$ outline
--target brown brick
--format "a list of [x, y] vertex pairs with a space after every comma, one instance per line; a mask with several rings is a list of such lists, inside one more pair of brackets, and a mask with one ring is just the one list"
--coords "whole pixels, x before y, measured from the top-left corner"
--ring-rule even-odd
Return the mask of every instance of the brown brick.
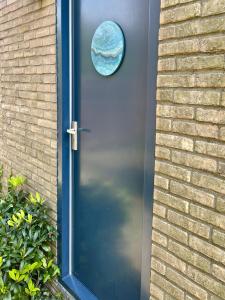
[[177, 4], [181, 4], [190, 2], [193, 0], [162, 0], [161, 3], [161, 8], [165, 8], [177, 5]]
[[[173, 90], [167, 89], [159, 89], [161, 88], [157, 89], [157, 100], [160, 101], [172, 101], [173, 99]], [[225, 97], [223, 98], [225, 99]], [[223, 101], [225, 102], [225, 100]]]
[[168, 281], [162, 276], [161, 276], [154, 272], [152, 272], [152, 277], [151, 275], [152, 282], [156, 284], [161, 287], [161, 288], [172, 296], [174, 297], [174, 299], [180, 300], [184, 300], [184, 292], [173, 284]]
[[161, 289], [156, 286], [157, 285], [151, 284], [150, 290], [151, 294], [151, 295], [156, 297], [156, 299], [160, 300], [164, 300], [164, 294]]
[[158, 172], [169, 176], [175, 178], [185, 181], [190, 182], [191, 171], [188, 170], [184, 168], [176, 166], [172, 164], [166, 163], [168, 162], [157, 161], [155, 165], [155, 169], [157, 173]]
[[[195, 76], [191, 75], [172, 75], [168, 74], [170, 75], [158, 75], [158, 84], [157, 82], [158, 87], [170, 88], [181, 87], [195, 87]], [[220, 86], [217, 81], [217, 85], [222, 87], [222, 83]], [[206, 77], [205, 79], [205, 81], [210, 78]], [[166, 46], [165, 49], [167, 48]], [[216, 88], [216, 85], [215, 86]]]
[[176, 28], [173, 24], [170, 26], [166, 26], [160, 27], [159, 34], [159, 41], [163, 41], [169, 39], [167, 38], [171, 38], [175, 37], [176, 33], [175, 34]]
[[208, 0], [203, 2], [202, 12], [203, 16], [211, 15], [220, 14], [225, 12], [225, 4], [223, 0]]
[[159, 59], [158, 64], [158, 71], [172, 71], [176, 70], [176, 59], [174, 58], [167, 58], [163, 59]]
[[166, 250], [159, 247], [155, 245], [153, 245], [152, 250], [152, 254], [155, 258], [156, 257], [162, 261], [163, 261], [167, 264], [171, 265], [172, 266], [178, 270], [183, 273], [185, 273], [186, 269], [186, 263], [184, 263], [184, 262], [173, 255]]
[[164, 247], [167, 247], [167, 237], [164, 235], [160, 233], [155, 230], [153, 230], [152, 233], [152, 240], [156, 243]]
[[174, 93], [174, 98], [173, 102], [178, 103], [184, 104], [203, 105], [219, 105], [220, 100], [221, 96], [219, 91], [213, 90], [189, 90], [177, 89]]
[[153, 220], [153, 228], [154, 228], [160, 231], [169, 237], [170, 237], [182, 243], [187, 244], [188, 242], [188, 236], [187, 232], [180, 229], [156, 217], [154, 217]]
[[225, 248], [225, 233], [217, 230], [215, 229], [214, 228], [212, 235], [212, 237], [213, 243], [218, 245], [224, 248]]
[[156, 152], [155, 154], [157, 158], [165, 159], [166, 160], [170, 160], [170, 150], [164, 147], [156, 146]]
[[210, 300], [220, 300], [222, 299], [214, 295], [211, 295]]
[[225, 48], [225, 45], [224, 36], [222, 37], [205, 37], [200, 40], [200, 50], [201, 52], [205, 52], [209, 53], [211, 52], [215, 53], [220, 52], [224, 52]]
[[168, 217], [169, 222], [183, 228], [207, 239], [209, 238], [210, 234], [210, 226], [204, 225], [206, 224], [201, 224], [201, 222], [198, 222], [186, 216], [180, 214], [169, 209], [167, 219]]
[[38, 121], [38, 125], [42, 127], [44, 127], [52, 129], [57, 129], [57, 125], [56, 122], [54, 122], [44, 119], [39, 119]]
[[186, 294], [185, 300], [196, 300], [196, 298], [191, 297], [193, 296], [187, 295]]
[[221, 105], [224, 106], [225, 106], [225, 92], [222, 93]]
[[225, 197], [224, 199], [222, 198], [218, 198], [216, 202], [216, 208], [219, 212], [224, 213], [225, 213]]
[[168, 190], [169, 186], [169, 179], [166, 178], [158, 175], [155, 175], [155, 179], [154, 181], [155, 185], [161, 188]]
[[190, 167], [197, 169], [204, 170], [212, 172], [216, 172], [217, 170], [217, 161], [213, 159], [198, 155], [194, 154], [187, 153], [173, 150], [172, 153], [172, 162], [176, 163], [177, 164], [185, 166]]
[[157, 114], [159, 117], [179, 119], [193, 119], [194, 117], [194, 109], [186, 106], [182, 106], [166, 105], [158, 105], [157, 108]]
[[224, 180], [221, 179], [214, 176], [207, 175], [200, 173], [194, 172], [192, 177], [192, 181], [195, 185], [214, 191], [223, 194], [225, 194], [225, 189]]
[[181, 245], [174, 241], [170, 240], [169, 239], [168, 249], [175, 255], [183, 260], [189, 264], [191, 264], [204, 271], [208, 273], [212, 272], [211, 271], [211, 263], [210, 259], [206, 259], [206, 258], [202, 256], [190, 249], [182, 245]]
[[[159, 48], [159, 56], [173, 55], [182, 54], [187, 53], [185, 54], [198, 53], [200, 49], [200, 45], [198, 40], [196, 39], [190, 39], [188, 40], [176, 41], [160, 43]], [[185, 84], [185, 86], [190, 86], [194, 85], [194, 77], [185, 76], [181, 76], [181, 80], [178, 80], [179, 76], [177, 75], [170, 79], [174, 82], [175, 85], [175, 77], [178, 81], [178, 84]], [[165, 77], [165, 79], [168, 78], [168, 79], [171, 77]]]
[[[161, 26], [159, 39], [164, 40], [174, 38], [182, 38], [191, 36], [196, 36], [201, 35], [207, 33], [207, 34], [212, 33], [224, 32], [225, 28], [224, 17], [225, 16], [221, 15], [214, 18], [211, 17], [207, 18], [202, 18], [194, 19], [190, 21], [181, 22], [176, 24], [176, 26], [175, 27], [173, 23], [171, 26], [166, 26], [162, 27]], [[215, 54], [217, 51], [216, 46], [215, 48]]]
[[219, 131], [219, 139], [223, 141], [225, 141], [225, 127], [221, 127]]
[[219, 280], [225, 282], [225, 268], [223, 267], [221, 267], [215, 264], [213, 264], [212, 269], [212, 274]]
[[218, 165], [218, 174], [222, 175], [220, 176], [225, 176], [225, 163], [223, 162], [219, 162]]
[[177, 272], [171, 269], [172, 268], [167, 268], [166, 275], [166, 276], [169, 280], [174, 282], [175, 284], [184, 289], [188, 292], [193, 295], [198, 299], [203, 300], [207, 300], [208, 298], [208, 293], [203, 289]]
[[195, 148], [195, 152], [196, 150], [199, 154], [200, 153], [215, 157], [225, 158], [225, 145], [223, 144], [201, 141], [196, 141]]
[[163, 275], [165, 275], [166, 271], [166, 265], [164, 264], [159, 260], [154, 257], [152, 257], [151, 264], [152, 264], [152, 268], [157, 272]]
[[172, 125], [172, 121], [168, 119], [164, 118], [160, 118], [158, 117], [156, 121], [156, 126], [157, 130], [162, 131], [171, 131]]
[[157, 133], [156, 138], [156, 142], [158, 145], [185, 150], [190, 151], [194, 150], [193, 149], [193, 140], [194, 139], [181, 136], [173, 135], [171, 134]]
[[224, 251], [217, 247], [203, 240], [193, 236], [190, 236], [189, 240], [189, 244], [191, 248], [214, 260], [221, 263], [225, 265], [225, 251]]
[[189, 268], [188, 266], [188, 276], [197, 283], [206, 289], [214, 293], [223, 299], [225, 299], [225, 293], [224, 284], [221, 283], [217, 280], [215, 280], [201, 272], [190, 266]]
[[218, 136], [219, 131], [217, 126], [215, 125], [201, 124], [194, 122], [183, 121], [179, 120], [180, 121], [174, 121], [173, 124], [172, 129], [174, 132], [188, 135], [192, 136], [196, 136], [213, 138], [217, 138]]
[[211, 88], [222, 87], [220, 88], [225, 87], [225, 77], [224, 73], [214, 72], [216, 73], [209, 72], [211, 73], [204, 73], [196, 74], [196, 87]]
[[220, 214], [208, 209], [204, 208], [194, 205], [191, 204], [190, 209], [190, 214], [195, 217], [210, 224], [212, 224], [225, 230], [225, 219], [223, 214]]
[[172, 207], [180, 211], [185, 212], [187, 213], [189, 208], [189, 204], [188, 202], [184, 200], [174, 196], [165, 192], [160, 191], [156, 189], [155, 188], [154, 195], [154, 199], [170, 207]]
[[203, 56], [196, 56], [177, 58], [177, 69], [180, 70], [190, 70], [190, 71], [194, 70], [213, 69], [224, 69], [225, 65], [224, 55], [205, 55]]
[[196, 120], [203, 122], [208, 122], [218, 124], [225, 124], [225, 111], [224, 111], [220, 109], [219, 110], [213, 109], [206, 109], [198, 108], [196, 111]]
[[166, 207], [162, 205], [155, 203], [154, 204], [153, 210], [154, 214], [155, 214], [163, 218], [167, 217], [166, 216]]
[[170, 190], [172, 193], [191, 200], [198, 203], [211, 207], [214, 207], [215, 199], [214, 195], [210, 193], [206, 192], [188, 185], [183, 184], [185, 183], [180, 183], [176, 181], [172, 180], [170, 183]]
[[168, 294], [165, 294], [165, 299], [163, 300], [174, 300], [174, 297]]
[[160, 20], [162, 25], [163, 24], [172, 23], [189, 19], [199, 16], [200, 16], [201, 12], [201, 4], [199, 3], [190, 3], [192, 4], [188, 4], [185, 6], [172, 8], [167, 10], [162, 11]]

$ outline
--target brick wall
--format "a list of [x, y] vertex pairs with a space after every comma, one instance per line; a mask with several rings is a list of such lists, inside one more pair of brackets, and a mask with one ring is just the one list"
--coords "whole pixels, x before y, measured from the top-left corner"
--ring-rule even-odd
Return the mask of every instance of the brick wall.
[[24, 174], [28, 179], [28, 185], [29, 189], [38, 191], [48, 199], [54, 211], [56, 211], [56, 181], [57, 177], [56, 164], [57, 125], [56, 118], [57, 103], [56, 90], [56, 25], [55, 0], [0, 0], [0, 150], [0, 163], [4, 164], [5, 176], [9, 175], [11, 168], [15, 174]]
[[[225, 0], [162, 0], [161, 27], [160, 31], [158, 91], [156, 164], [152, 272], [152, 281], [151, 288], [152, 300], [169, 300], [173, 299], [184, 300], [214, 300], [225, 299], [225, 141], [225, 4]], [[56, 110], [57, 106], [56, 85], [55, 0], [0, 0], [0, 162], [4, 164], [6, 177], [13, 170], [14, 174], [21, 173], [28, 177], [28, 189], [40, 191], [48, 200], [55, 214], [56, 210], [57, 174], [56, 165], [57, 161]]]
[[204, 0], [200, 1], [184, 0], [161, 0], [161, 22], [159, 52], [158, 74], [157, 111], [156, 166], [154, 203], [152, 277], [151, 292], [152, 300], [169, 300], [173, 299], [184, 300], [214, 300], [225, 299], [225, 146], [225, 14], [225, 0]]
[[[21, 174], [26, 176], [28, 180], [27, 188], [32, 191], [38, 191], [46, 198], [51, 209], [51, 216], [56, 222], [57, 188], [57, 116], [56, 71], [56, 0], [0, 0], [0, 162], [4, 167], [4, 180], [8, 177], [12, 170], [14, 174]], [[60, 289], [64, 291], [64, 299], [71, 299], [58, 283], [54, 283], [54, 289]]]

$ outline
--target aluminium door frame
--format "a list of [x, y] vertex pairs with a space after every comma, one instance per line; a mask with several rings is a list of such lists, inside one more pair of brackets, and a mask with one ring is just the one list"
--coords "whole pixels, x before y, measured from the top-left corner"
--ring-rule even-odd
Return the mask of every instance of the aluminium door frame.
[[[72, 80], [76, 82], [76, 78], [71, 80], [72, 72], [71, 68], [72, 64], [71, 61], [73, 57], [71, 38], [71, 3], [75, 4], [80, 1], [74, 0], [57, 0], [57, 94], [57, 103], [58, 113], [57, 117], [58, 163], [58, 180], [57, 184], [58, 190], [57, 201], [58, 227], [59, 232], [58, 245], [58, 260], [61, 270], [61, 276], [60, 281], [62, 285], [80, 300], [98, 300], [72, 275], [72, 258], [70, 254], [72, 250], [72, 213], [70, 209], [72, 202], [72, 179], [73, 171], [71, 166], [74, 154], [71, 149], [70, 138], [66, 131], [71, 126], [72, 116]], [[160, 6], [160, 0], [149, 0], [149, 17], [148, 40], [148, 59], [147, 64], [148, 68], [147, 105], [146, 109], [147, 113], [146, 124], [145, 149], [144, 178], [144, 189], [143, 194], [144, 202], [142, 251], [141, 295], [140, 300], [147, 300], [144, 291], [149, 291], [151, 258], [151, 243], [153, 204], [154, 178], [155, 150], [155, 144], [156, 102], [157, 64], [158, 60], [158, 41]], [[80, 67], [76, 66], [78, 72]], [[75, 93], [75, 104], [77, 97]]]

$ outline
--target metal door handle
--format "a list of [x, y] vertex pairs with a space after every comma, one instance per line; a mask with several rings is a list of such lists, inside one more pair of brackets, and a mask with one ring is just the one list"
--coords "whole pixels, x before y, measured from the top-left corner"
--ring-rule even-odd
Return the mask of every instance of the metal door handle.
[[75, 129], [74, 129], [70, 128], [72, 129], [67, 129], [67, 133], [71, 134], [69, 135], [73, 135], [77, 134], [77, 130]]
[[78, 127], [77, 122], [73, 121], [72, 120], [71, 128], [69, 129], [67, 129], [67, 133], [70, 134], [71, 138], [71, 146], [72, 150], [77, 151], [78, 149]]

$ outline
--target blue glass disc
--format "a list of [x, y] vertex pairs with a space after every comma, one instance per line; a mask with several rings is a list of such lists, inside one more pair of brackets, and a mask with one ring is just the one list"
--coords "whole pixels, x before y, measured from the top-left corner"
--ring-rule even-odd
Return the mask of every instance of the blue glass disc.
[[95, 32], [92, 40], [91, 51], [91, 56], [93, 64], [97, 72], [103, 76], [107, 76], [111, 75], [117, 71], [120, 66], [122, 62], [125, 50], [125, 42], [124, 35], [121, 29], [115, 22], [109, 21], [105, 21], [99, 26]]

